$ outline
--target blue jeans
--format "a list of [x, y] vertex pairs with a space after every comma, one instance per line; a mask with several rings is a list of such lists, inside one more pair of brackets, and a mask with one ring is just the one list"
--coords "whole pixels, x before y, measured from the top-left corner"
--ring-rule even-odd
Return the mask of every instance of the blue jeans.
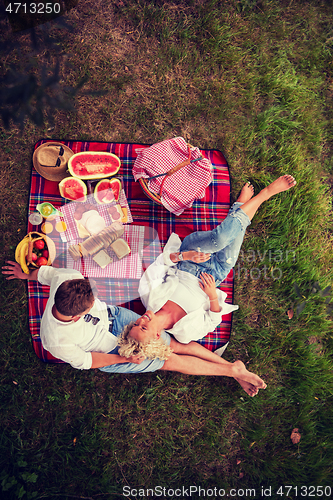
[[237, 260], [243, 240], [246, 229], [251, 222], [246, 213], [240, 208], [242, 203], [236, 202], [231, 207], [226, 218], [214, 229], [210, 231], [197, 231], [187, 236], [183, 241], [180, 248], [180, 252], [191, 250], [199, 250], [205, 253], [211, 253], [210, 259], [206, 262], [197, 264], [191, 261], [183, 261], [178, 263], [177, 266], [180, 270], [188, 272], [198, 277], [203, 272], [211, 274], [214, 278], [217, 286], [225, 279], [230, 271], [234, 266]]
[[[145, 359], [142, 363], [138, 364], [132, 363], [123, 363], [115, 364], [99, 368], [101, 371], [113, 373], [138, 373], [153, 372], [159, 369], [164, 365], [165, 361], [157, 358], [153, 360], [149, 359]], [[120, 336], [125, 326], [140, 317], [137, 313], [122, 307], [114, 306], [108, 306], [109, 321], [112, 322], [111, 333], [117, 337]], [[162, 331], [161, 337], [167, 345], [170, 345], [170, 336], [166, 331]], [[109, 353], [110, 354], [118, 354], [118, 346]]]

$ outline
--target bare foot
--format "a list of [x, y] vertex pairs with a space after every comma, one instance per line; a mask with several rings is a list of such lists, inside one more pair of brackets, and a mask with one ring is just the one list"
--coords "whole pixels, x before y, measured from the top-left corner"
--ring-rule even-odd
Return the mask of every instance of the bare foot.
[[239, 379], [240, 378], [235, 378], [235, 379], [241, 386], [244, 390], [249, 396], [253, 397], [258, 394], [259, 390], [258, 387], [256, 387], [252, 384], [243, 380]]
[[236, 201], [239, 202], [244, 203], [252, 198], [252, 197], [254, 193], [254, 189], [252, 185], [249, 182], [245, 184], [242, 189], [239, 196]]
[[268, 186], [261, 191], [266, 194], [267, 194], [268, 198], [267, 199], [274, 195], [287, 190], [291, 188], [296, 185], [296, 182], [293, 176], [289, 175], [283, 175], [274, 181]]
[[247, 370], [243, 362], [237, 359], [232, 365], [232, 375], [239, 383], [239, 379], [250, 384], [256, 388], [260, 389], [264, 389], [267, 387], [264, 381], [257, 375]]

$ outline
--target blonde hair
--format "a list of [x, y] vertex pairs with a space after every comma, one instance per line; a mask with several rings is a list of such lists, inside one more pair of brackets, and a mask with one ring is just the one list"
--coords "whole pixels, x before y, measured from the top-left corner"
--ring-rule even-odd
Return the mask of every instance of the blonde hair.
[[171, 354], [173, 352], [171, 348], [167, 345], [160, 339], [152, 339], [146, 342], [141, 342], [135, 339], [130, 336], [130, 332], [135, 322], [133, 321], [126, 325], [118, 340], [118, 344], [119, 348], [118, 353], [121, 356], [128, 358], [134, 355], [142, 354], [148, 359], [154, 359], [158, 358], [162, 360], [166, 360]]

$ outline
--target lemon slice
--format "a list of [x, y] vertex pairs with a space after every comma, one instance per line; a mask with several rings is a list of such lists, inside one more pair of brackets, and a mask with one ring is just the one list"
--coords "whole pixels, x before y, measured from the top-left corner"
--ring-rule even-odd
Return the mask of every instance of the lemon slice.
[[52, 214], [53, 210], [54, 209], [50, 206], [52, 205], [45, 204], [42, 209], [42, 215], [46, 217], [47, 217]]

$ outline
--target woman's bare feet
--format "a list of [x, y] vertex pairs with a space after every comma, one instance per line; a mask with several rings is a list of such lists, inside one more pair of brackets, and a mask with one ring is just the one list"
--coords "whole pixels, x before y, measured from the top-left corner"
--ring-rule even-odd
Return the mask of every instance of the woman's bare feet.
[[296, 181], [293, 176], [289, 175], [283, 175], [274, 181], [268, 186], [262, 190], [262, 193], [264, 193], [267, 195], [267, 199], [279, 193], [287, 190], [291, 188], [296, 185]]
[[240, 379], [236, 378], [235, 379], [241, 386], [244, 390], [249, 396], [253, 397], [258, 394], [259, 390], [258, 387], [257, 387], [250, 383]]
[[253, 396], [257, 394], [259, 389], [264, 389], [267, 387], [264, 381], [257, 375], [247, 370], [243, 362], [237, 359], [232, 365], [232, 370], [233, 376], [240, 384], [247, 394]]
[[256, 212], [262, 203], [272, 197], [272, 196], [289, 189], [296, 185], [296, 182], [293, 176], [289, 175], [283, 175], [274, 181], [268, 186], [263, 189], [255, 196], [251, 198], [241, 206], [242, 211], [244, 211], [248, 216], [251, 221]]
[[251, 199], [254, 193], [254, 189], [250, 182], [249, 182], [245, 184], [242, 189], [239, 196], [236, 201], [242, 203], [244, 203]]

